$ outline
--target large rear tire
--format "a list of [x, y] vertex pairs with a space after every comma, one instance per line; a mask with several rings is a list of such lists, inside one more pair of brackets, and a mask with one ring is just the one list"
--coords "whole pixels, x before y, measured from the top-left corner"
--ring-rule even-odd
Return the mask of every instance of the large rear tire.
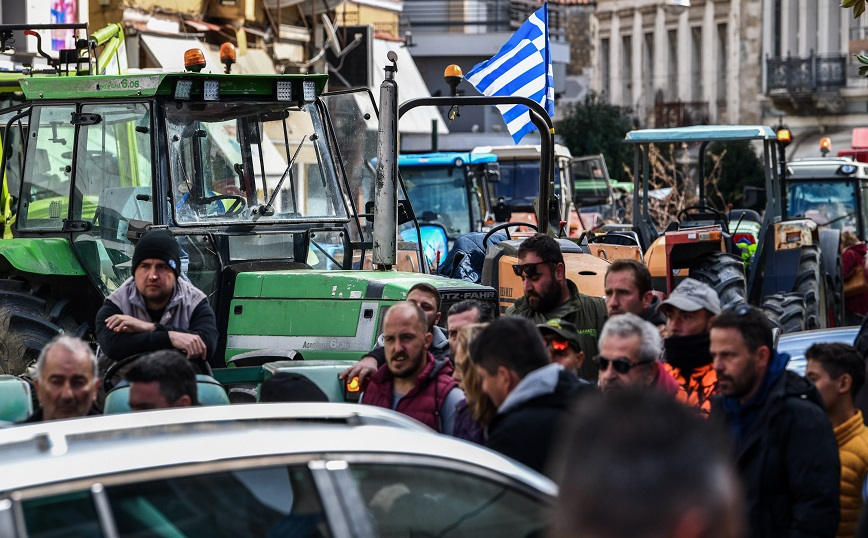
[[820, 250], [818, 244], [802, 247], [799, 269], [792, 291], [803, 295], [805, 299], [805, 330], [821, 329], [826, 324], [828, 319], [826, 299], [826, 288], [821, 268]]
[[766, 296], [763, 301], [762, 306], [763, 311], [774, 326], [778, 327], [784, 333], [788, 333], [802, 331], [805, 329], [805, 310], [806, 306], [804, 296], [798, 293], [779, 293]]
[[72, 314], [72, 305], [70, 300], [66, 298], [41, 297], [43, 290], [34, 290], [24, 281], [6, 278], [0, 280], [0, 369], [4, 374], [23, 375], [31, 364], [35, 362], [42, 348], [57, 335], [62, 334], [84, 338], [88, 330], [88, 326], [75, 320]]
[[697, 259], [691, 266], [689, 270], [690, 277], [709, 285], [718, 293], [722, 310], [746, 302], [746, 281], [743, 260], [737, 256], [722, 252], [713, 252]]

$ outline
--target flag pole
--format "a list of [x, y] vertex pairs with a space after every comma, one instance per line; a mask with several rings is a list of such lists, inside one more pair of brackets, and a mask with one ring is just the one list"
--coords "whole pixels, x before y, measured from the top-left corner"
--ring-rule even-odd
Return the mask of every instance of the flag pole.
[[[544, 0], [544, 12], [545, 42], [544, 46], [545, 54], [545, 92], [546, 104], [548, 104], [550, 85], [549, 75], [550, 57], [549, 43], [550, 39], [549, 32], [549, 22], [548, 1]], [[546, 105], [546, 110], [549, 110]]]

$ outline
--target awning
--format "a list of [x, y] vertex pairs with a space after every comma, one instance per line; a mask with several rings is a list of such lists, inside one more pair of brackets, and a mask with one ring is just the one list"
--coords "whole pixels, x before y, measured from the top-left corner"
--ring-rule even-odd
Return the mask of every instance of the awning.
[[[430, 97], [430, 93], [407, 48], [402, 46], [402, 42], [374, 38], [372, 50], [373, 65], [372, 82], [371, 90], [379, 106], [379, 87], [385, 77], [384, 68], [392, 63], [387, 60], [387, 52], [394, 51], [398, 56], [397, 63], [398, 68], [395, 78], [398, 85], [398, 92], [399, 104], [413, 98]], [[438, 120], [438, 134], [448, 134], [449, 130], [439, 110], [435, 107], [421, 107], [412, 110], [403, 116], [399, 122], [399, 133], [431, 133], [432, 120]], [[373, 119], [368, 121], [368, 128], [377, 129], [377, 122]]]
[[[224, 68], [220, 61], [218, 46], [202, 43], [199, 39], [180, 36], [176, 37], [139, 33], [141, 41], [154, 63], [163, 69], [169, 71], [184, 71], [184, 52], [191, 48], [200, 48], [206, 56], [206, 68], [203, 72], [222, 73]], [[245, 54], [238, 54], [236, 63], [232, 67], [232, 72], [239, 74], [276, 74], [275, 69], [270, 57], [264, 50], [248, 48]]]

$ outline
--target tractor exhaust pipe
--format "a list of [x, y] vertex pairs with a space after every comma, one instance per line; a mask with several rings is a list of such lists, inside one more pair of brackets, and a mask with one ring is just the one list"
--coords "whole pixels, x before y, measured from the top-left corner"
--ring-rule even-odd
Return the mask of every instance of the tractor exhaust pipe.
[[390, 50], [387, 56], [392, 65], [385, 67], [385, 79], [380, 86], [380, 114], [377, 155], [377, 173], [375, 189], [373, 244], [373, 264], [380, 270], [390, 270], [397, 260], [397, 180], [398, 136], [398, 87], [394, 78], [397, 71], [397, 54]]

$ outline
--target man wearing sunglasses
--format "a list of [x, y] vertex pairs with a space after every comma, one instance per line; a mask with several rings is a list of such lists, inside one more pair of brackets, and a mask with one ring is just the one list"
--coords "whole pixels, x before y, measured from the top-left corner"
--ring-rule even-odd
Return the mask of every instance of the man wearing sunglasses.
[[711, 323], [710, 348], [722, 398], [714, 398], [710, 420], [723, 420], [728, 428], [736, 454], [736, 465], [742, 477], [751, 536], [835, 536], [839, 522], [840, 463], [836, 440], [819, 391], [810, 381], [786, 369], [789, 355], [775, 352], [771, 325], [763, 312], [747, 304], [720, 313]]
[[[522, 242], [518, 251], [519, 263], [513, 266], [514, 273], [522, 278], [524, 295], [506, 310], [506, 314], [528, 318], [536, 324], [544, 323], [550, 319], [559, 319], [573, 323], [578, 331], [581, 350], [592, 356], [597, 354], [597, 340], [601, 329], [607, 318], [605, 300], [600, 297], [592, 297], [580, 293], [576, 285], [567, 279], [564, 259], [558, 241], [543, 234], [537, 234]], [[593, 365], [585, 364], [580, 368], [580, 376], [591, 381], [596, 381], [597, 373]]]
[[579, 337], [578, 331], [572, 323], [559, 319], [552, 319], [543, 324], [536, 325], [545, 342], [550, 361], [562, 365], [567, 372], [577, 376], [585, 357], [580, 347], [581, 343]]
[[485, 445], [540, 472], [546, 472], [549, 453], [559, 424], [568, 413], [573, 401], [582, 395], [596, 392], [592, 385], [566, 372], [560, 364], [551, 364], [539, 333], [534, 325], [526, 319], [505, 316], [489, 324], [470, 344], [470, 358], [481, 380], [482, 390], [497, 408], [496, 414], [487, 426]]
[[593, 358], [593, 363], [599, 370], [599, 388], [604, 395], [627, 389], [646, 388], [654, 388], [674, 397], [677, 393], [678, 386], [674, 379], [667, 373], [659, 359], [661, 354], [661, 338], [658, 328], [634, 314], [628, 313], [610, 318], [603, 327], [599, 345], [599, 354]]
[[713, 288], [693, 278], [686, 278], [673, 290], [668, 299], [662, 302], [659, 309], [666, 317], [664, 348], [665, 367], [672, 377], [679, 383], [680, 389], [677, 396], [679, 400], [699, 410], [706, 417], [711, 409], [711, 397], [717, 394], [718, 384], [709, 349], [709, 333], [713, 318], [721, 312], [719, 297]]

